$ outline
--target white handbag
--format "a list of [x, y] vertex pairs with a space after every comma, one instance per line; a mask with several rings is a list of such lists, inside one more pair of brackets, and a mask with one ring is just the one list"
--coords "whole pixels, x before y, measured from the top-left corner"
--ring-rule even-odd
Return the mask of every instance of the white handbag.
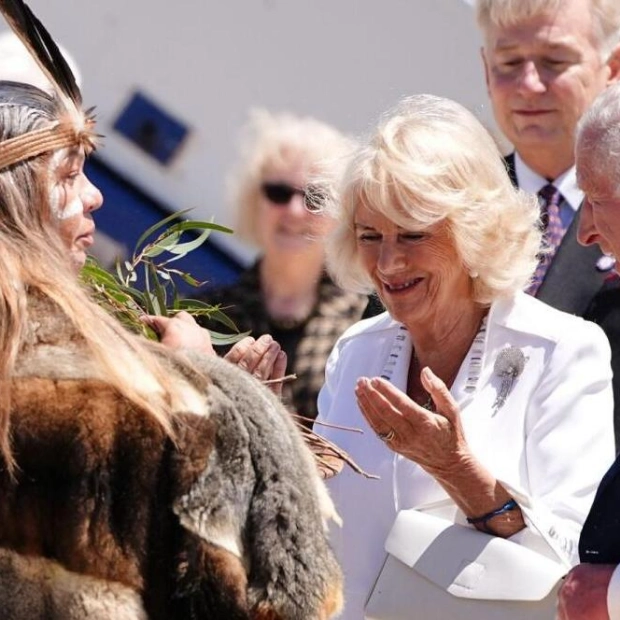
[[365, 618], [374, 620], [554, 620], [557, 590], [561, 579], [568, 571], [565, 566], [523, 546], [417, 510], [405, 510], [399, 512], [385, 545], [387, 557], [367, 603]]

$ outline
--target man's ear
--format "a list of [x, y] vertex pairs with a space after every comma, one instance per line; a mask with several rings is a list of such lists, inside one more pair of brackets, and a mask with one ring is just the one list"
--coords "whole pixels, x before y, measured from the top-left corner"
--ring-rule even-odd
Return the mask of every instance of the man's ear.
[[620, 80], [620, 43], [618, 43], [613, 50], [610, 55], [606, 63], [609, 68], [609, 76], [607, 81], [607, 85], [609, 85]]

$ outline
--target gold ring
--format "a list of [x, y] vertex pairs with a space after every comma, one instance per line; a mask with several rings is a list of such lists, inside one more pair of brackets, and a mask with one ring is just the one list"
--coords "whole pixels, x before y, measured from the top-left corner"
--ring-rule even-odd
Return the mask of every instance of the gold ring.
[[392, 429], [388, 429], [390, 430], [386, 433], [377, 433], [377, 435], [381, 441], [385, 442], [389, 442], [392, 441], [395, 436], [395, 431]]

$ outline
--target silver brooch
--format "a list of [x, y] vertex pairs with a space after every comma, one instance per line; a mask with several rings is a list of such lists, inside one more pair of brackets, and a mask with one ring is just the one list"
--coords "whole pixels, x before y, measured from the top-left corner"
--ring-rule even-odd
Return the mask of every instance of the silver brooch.
[[501, 350], [494, 364], [494, 373], [501, 378], [501, 385], [493, 406], [496, 413], [504, 404], [508, 395], [512, 389], [514, 382], [522, 372], [527, 360], [522, 351], [518, 347], [510, 346]]

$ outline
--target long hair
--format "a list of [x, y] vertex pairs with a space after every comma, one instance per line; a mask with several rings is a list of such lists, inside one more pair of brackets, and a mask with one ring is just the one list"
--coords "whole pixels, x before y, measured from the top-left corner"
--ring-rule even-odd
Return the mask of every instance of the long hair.
[[[159, 360], [155, 352], [158, 347], [126, 331], [118, 322], [97, 306], [78, 280], [50, 212], [50, 169], [53, 153], [45, 153], [0, 170], [0, 455], [9, 471], [15, 471], [10, 439], [11, 380], [28, 321], [29, 294], [36, 290], [57, 304], [82, 338], [93, 359], [98, 377], [112, 385], [123, 396], [150, 415], [172, 436], [170, 412], [183, 406], [183, 389], [170, 381], [168, 369]], [[13, 82], [0, 82], [0, 142], [58, 121], [61, 107], [55, 98], [32, 86]]]

